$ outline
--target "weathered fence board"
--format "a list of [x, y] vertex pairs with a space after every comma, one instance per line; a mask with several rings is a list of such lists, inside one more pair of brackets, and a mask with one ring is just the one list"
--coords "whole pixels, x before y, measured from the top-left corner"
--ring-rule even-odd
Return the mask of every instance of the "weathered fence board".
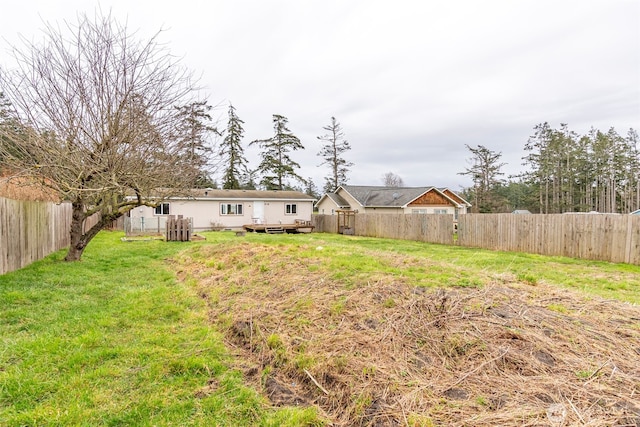
[[[0, 274], [16, 270], [44, 257], [53, 252], [69, 246], [70, 242], [70, 227], [72, 215], [72, 207], [70, 203], [57, 204], [50, 202], [19, 201], [0, 197]], [[85, 230], [96, 224], [100, 218], [99, 213], [87, 218], [84, 225]]]
[[[607, 214], [592, 215], [584, 214], [530, 215], [496, 214], [467, 214], [459, 216], [458, 221], [457, 245], [470, 247], [558, 256], [563, 256], [584, 259], [626, 263], [640, 265], [640, 216]], [[453, 244], [452, 219], [451, 215], [397, 214], [367, 214], [355, 215], [355, 235], [363, 236], [422, 241], [432, 243]], [[313, 215], [314, 231], [336, 233], [338, 228], [336, 215]]]
[[36, 202], [22, 201], [0, 198], [0, 274], [18, 269], [51, 253], [69, 245], [69, 232], [71, 217], [71, 204], [57, 204], [46, 202]]
[[192, 233], [192, 225], [193, 223], [192, 218], [185, 218], [181, 215], [178, 215], [177, 218], [173, 215], [169, 215], [166, 224], [166, 241], [190, 241]]
[[583, 259], [630, 263], [640, 265], [640, 216], [608, 214], [591, 215], [586, 214], [528, 215], [498, 214], [466, 214], [459, 217], [457, 244], [462, 246], [548, 255], [557, 255]]
[[[355, 224], [353, 228], [354, 235], [360, 236], [412, 240], [434, 243], [453, 244], [453, 215], [401, 214], [367, 214], [355, 214]], [[312, 223], [316, 232], [338, 233], [337, 215], [313, 215]]]

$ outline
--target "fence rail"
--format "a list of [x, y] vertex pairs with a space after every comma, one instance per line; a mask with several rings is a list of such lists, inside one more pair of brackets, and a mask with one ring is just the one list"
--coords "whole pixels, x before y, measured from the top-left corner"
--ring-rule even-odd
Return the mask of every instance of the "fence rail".
[[[640, 216], [607, 214], [596, 215], [564, 214], [542, 215], [486, 214], [468, 214], [459, 216], [457, 238], [454, 243], [452, 228], [453, 220], [451, 215], [399, 214], [357, 214], [352, 232], [356, 235], [363, 236], [423, 241], [431, 243], [454, 244], [461, 246], [547, 255], [556, 255], [584, 259], [626, 263], [640, 265]], [[336, 215], [314, 215], [313, 220], [316, 231], [334, 233], [338, 232], [338, 220]]]

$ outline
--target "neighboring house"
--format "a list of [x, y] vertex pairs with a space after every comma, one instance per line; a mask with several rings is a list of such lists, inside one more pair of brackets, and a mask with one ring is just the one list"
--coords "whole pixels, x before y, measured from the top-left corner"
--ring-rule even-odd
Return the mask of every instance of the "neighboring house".
[[193, 219], [193, 226], [195, 230], [227, 229], [241, 229], [243, 225], [256, 224], [294, 224], [296, 220], [310, 221], [313, 211], [314, 198], [301, 192], [295, 191], [224, 190], [220, 189], [201, 189], [192, 191], [190, 196], [170, 198], [154, 208], [143, 206], [133, 209], [130, 213], [130, 218], [165, 218], [169, 215], [182, 215]]
[[322, 196], [316, 205], [319, 214], [333, 215], [337, 210], [351, 210], [360, 213], [396, 213], [453, 214], [456, 220], [459, 214], [466, 214], [471, 205], [457, 194], [447, 188], [427, 187], [399, 187], [365, 186], [342, 185], [333, 193], [328, 193]]

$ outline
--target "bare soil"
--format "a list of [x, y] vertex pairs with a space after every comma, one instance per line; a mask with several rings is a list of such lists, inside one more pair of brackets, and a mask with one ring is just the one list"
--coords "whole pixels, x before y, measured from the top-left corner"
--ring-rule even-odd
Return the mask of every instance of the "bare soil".
[[211, 321], [224, 332], [229, 346], [237, 356], [237, 368], [243, 371], [247, 382], [257, 388], [275, 405], [314, 405], [331, 426], [640, 426], [640, 307], [619, 302], [599, 299], [545, 284], [526, 284], [508, 276], [494, 276], [488, 285], [477, 288], [416, 288], [406, 277], [382, 273], [353, 287], [332, 279], [319, 258], [303, 258], [285, 247], [245, 243], [232, 246], [204, 246], [196, 256], [180, 260], [180, 277], [197, 279], [199, 293], [208, 303]]

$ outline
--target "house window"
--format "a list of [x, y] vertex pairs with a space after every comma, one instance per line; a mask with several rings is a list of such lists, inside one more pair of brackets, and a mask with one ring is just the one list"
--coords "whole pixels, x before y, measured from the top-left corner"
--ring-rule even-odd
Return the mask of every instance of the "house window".
[[157, 206], [156, 206], [154, 211], [155, 215], [169, 215], [170, 210], [169, 209], [169, 203], [162, 203]]
[[295, 204], [286, 204], [285, 207], [285, 214], [297, 214], [297, 205]]
[[414, 214], [427, 214], [427, 209], [412, 209], [411, 213], [412, 212]]
[[448, 210], [446, 209], [434, 209], [434, 214], [448, 214]]
[[221, 215], [243, 215], [243, 204], [221, 204]]

